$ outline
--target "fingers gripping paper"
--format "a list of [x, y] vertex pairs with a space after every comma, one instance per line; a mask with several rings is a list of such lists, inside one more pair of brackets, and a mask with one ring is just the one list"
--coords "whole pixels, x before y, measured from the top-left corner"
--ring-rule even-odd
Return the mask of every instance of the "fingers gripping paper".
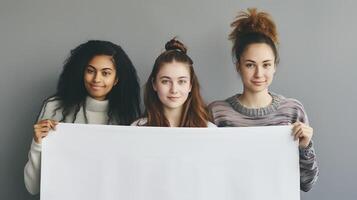
[[235, 128], [166, 128], [95, 125], [59, 124], [56, 131], [52, 133], [43, 141], [41, 183], [41, 200], [69, 200], [73, 199], [99, 200], [119, 199], [126, 200], [256, 200], [296, 200], [300, 199], [299, 186], [299, 168], [298, 143], [292, 139], [290, 126]]

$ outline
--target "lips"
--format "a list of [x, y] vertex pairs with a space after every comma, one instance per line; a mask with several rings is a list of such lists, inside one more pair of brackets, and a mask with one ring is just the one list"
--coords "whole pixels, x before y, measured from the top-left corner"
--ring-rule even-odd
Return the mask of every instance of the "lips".
[[105, 86], [94, 85], [90, 85], [90, 87], [94, 90], [99, 90], [103, 88]]
[[181, 97], [169, 97], [167, 98], [171, 100], [171, 101], [175, 101]]
[[251, 81], [253, 84], [258, 85], [262, 85], [266, 83], [266, 81]]

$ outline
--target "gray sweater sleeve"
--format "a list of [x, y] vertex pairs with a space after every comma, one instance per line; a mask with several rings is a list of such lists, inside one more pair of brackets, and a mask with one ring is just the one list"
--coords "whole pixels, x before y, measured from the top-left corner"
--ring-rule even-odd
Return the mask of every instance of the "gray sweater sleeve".
[[299, 150], [300, 154], [299, 165], [300, 163], [300, 189], [305, 192], [309, 191], [312, 187], [315, 182], [317, 181], [319, 172], [316, 157], [315, 151], [313, 145], [313, 144], [312, 140], [308, 146], [308, 147]]
[[[24, 180], [25, 186], [29, 193], [33, 194], [34, 195], [39, 193], [40, 191], [40, 185], [41, 163], [41, 153], [42, 145], [36, 143], [33, 138], [32, 141], [30, 149], [28, 153], [28, 160], [25, 166], [24, 171]], [[45, 102], [43, 105], [37, 121], [39, 121], [43, 119], [50, 119], [54, 117], [53, 113], [53, 109], [57, 102]]]
[[[319, 171], [317, 163], [316, 154], [313, 145], [313, 141], [311, 140], [309, 144], [306, 148], [300, 148], [299, 150], [299, 154], [300, 160], [299, 158], [300, 172], [300, 189], [305, 192], [309, 191], [317, 180], [318, 179]], [[309, 121], [305, 111], [301, 103], [299, 101], [297, 104], [298, 117], [298, 120], [309, 125]]]
[[[262, 109], [247, 109], [245, 108], [237, 102], [237, 96], [231, 97], [224, 101], [217, 101], [210, 104], [209, 107], [210, 112], [217, 126], [222, 127], [228, 126], [233, 127], [265, 126], [280, 125], [286, 125], [294, 123], [298, 120], [304, 123], [309, 124], [308, 118], [302, 104], [298, 101], [294, 99], [287, 99], [281, 96], [273, 95], [274, 96], [272, 105]], [[306, 192], [310, 190], [318, 178], [319, 172], [316, 156], [312, 140], [307, 148], [299, 149], [300, 181], [300, 189]], [[264, 110], [264, 115], [259, 115], [261, 110]], [[246, 112], [248, 110], [251, 112]]]

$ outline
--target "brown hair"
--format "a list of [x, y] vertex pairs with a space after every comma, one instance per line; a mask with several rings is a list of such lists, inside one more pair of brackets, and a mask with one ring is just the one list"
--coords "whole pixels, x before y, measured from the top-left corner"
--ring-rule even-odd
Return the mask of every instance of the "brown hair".
[[188, 65], [190, 73], [190, 79], [192, 87], [189, 95], [185, 103], [184, 103], [180, 121], [180, 127], [206, 127], [209, 120], [209, 116], [205, 105], [200, 93], [198, 79], [194, 72], [192, 59], [187, 55], [187, 49], [184, 44], [174, 38], [166, 43], [165, 48], [167, 50], [160, 54], [155, 61], [152, 71], [146, 83], [144, 94], [144, 102], [146, 109], [144, 114], [147, 118], [146, 126], [159, 126], [168, 127], [170, 126], [169, 122], [165, 116], [163, 110], [162, 103], [159, 98], [153, 87], [153, 83], [162, 66], [167, 63], [178, 62], [183, 63]]
[[275, 24], [271, 17], [268, 13], [264, 12], [258, 12], [256, 8], [248, 8], [247, 12], [241, 11], [235, 19], [231, 24], [233, 31], [230, 33], [229, 38], [233, 43], [232, 53], [235, 60], [239, 62], [240, 57], [248, 45], [256, 43], [264, 43], [270, 46], [274, 52], [275, 58], [275, 63], [278, 63], [279, 59], [277, 48], [279, 43], [278, 39], [278, 35]]

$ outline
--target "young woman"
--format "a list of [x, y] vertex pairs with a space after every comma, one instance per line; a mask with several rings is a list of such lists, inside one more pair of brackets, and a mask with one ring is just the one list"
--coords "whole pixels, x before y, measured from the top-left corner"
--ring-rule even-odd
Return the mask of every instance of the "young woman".
[[299, 139], [300, 161], [300, 188], [304, 191], [309, 191], [317, 180], [318, 174], [318, 169], [312, 141], [313, 130], [309, 125], [308, 119], [304, 109], [301, 103], [295, 99], [287, 98], [269, 91], [269, 86], [273, 79], [279, 58], [277, 48], [278, 38], [275, 24], [268, 13], [263, 12], [259, 12], [255, 9], [248, 9], [248, 12], [242, 12], [231, 25], [234, 28], [229, 37], [233, 43], [232, 53], [236, 63], [236, 68], [241, 78], [244, 90], [241, 94], [237, 94], [223, 101], [217, 101], [210, 104], [209, 109], [214, 119], [214, 123], [221, 128], [226, 126], [235, 127], [283, 125], [293, 124], [293, 135], [295, 139]]
[[42, 139], [49, 134], [49, 130], [54, 129], [59, 122], [72, 123], [130, 125], [140, 114], [140, 88], [135, 68], [129, 58], [120, 46], [106, 41], [88, 41], [72, 50], [70, 56], [65, 62], [63, 70], [58, 82], [57, 91], [53, 96], [45, 100], [37, 121], [38, 121], [34, 126], [34, 135], [30, 150], [28, 155], [29, 159], [25, 167], [24, 173], [24, 177], [26, 188], [31, 194], [35, 194], [39, 193], [40, 186], [41, 148]]
[[209, 116], [199, 90], [199, 84], [193, 68], [193, 62], [187, 54], [187, 49], [182, 43], [174, 38], [165, 44], [166, 51], [161, 54], [156, 60], [152, 71], [147, 81], [144, 96], [144, 101], [146, 108], [144, 117], [134, 122], [132, 125], [141, 126], [183, 127], [210, 127], [215, 125], [209, 122]]

